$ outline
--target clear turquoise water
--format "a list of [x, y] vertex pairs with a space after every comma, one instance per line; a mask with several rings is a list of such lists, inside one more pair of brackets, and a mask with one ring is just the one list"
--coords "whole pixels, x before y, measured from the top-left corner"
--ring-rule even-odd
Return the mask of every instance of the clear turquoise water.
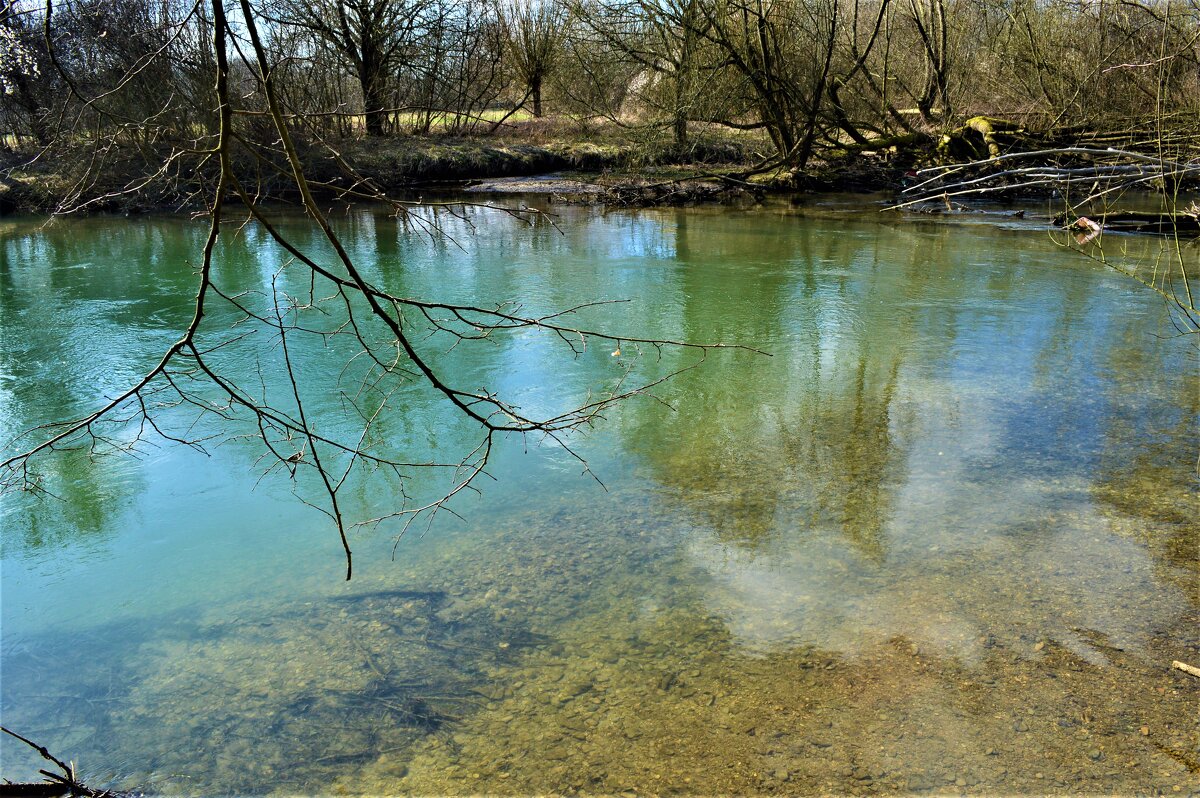
[[[254, 443], [235, 439], [201, 453], [148, 438], [136, 457], [64, 454], [37, 461], [59, 500], [1, 496], [3, 723], [75, 760], [92, 784], [185, 794], [576, 792], [1114, 792], [1197, 789], [1196, 680], [1169, 669], [1170, 660], [1198, 661], [1197, 496], [1200, 402], [1195, 343], [1178, 337], [1158, 296], [1055, 245], [1037, 225], [882, 220], [868, 211], [779, 208], [610, 212], [563, 208], [558, 227], [526, 225], [482, 208], [444, 222], [447, 239], [365, 209], [339, 217], [338, 226], [370, 278], [398, 294], [488, 304], [516, 298], [532, 314], [598, 299], [631, 299], [588, 311], [581, 322], [644, 337], [747, 343], [772, 353], [717, 352], [655, 392], [664, 402], [633, 400], [572, 441], [604, 486], [562, 450], [534, 439], [505, 441], [479, 494], [395, 544], [398, 521], [352, 530], [356, 577], [345, 584], [338, 536], [327, 519], [293, 498], [288, 479], [265, 471]], [[203, 224], [179, 219], [0, 221], [0, 437], [5, 443], [32, 425], [85, 411], [147, 370], [187, 323]], [[471, 351], [427, 344], [458, 380], [497, 387], [530, 412], [550, 412], [616, 380], [626, 365], [647, 380], [692, 362], [688, 353], [593, 345], [579, 358], [548, 338], [523, 334]], [[417, 459], [451, 456], [477, 438], [474, 428], [417, 385], [392, 398], [398, 411], [381, 426], [389, 445]], [[266, 291], [283, 258], [252, 226], [219, 249], [222, 285]], [[336, 430], [339, 347], [297, 345], [313, 404]], [[396, 508], [396, 494], [366, 478], [343, 498], [352, 518], [371, 518]], [[228, 348], [229, 368], [277, 388], [278, 374], [251, 341]], [[5, 778], [32, 778], [37, 758], [6, 739], [0, 745]], [[416, 478], [412, 490], [431, 495], [447, 483], [435, 476]], [[208, 332], [217, 341], [236, 317], [218, 312]], [[299, 293], [308, 282], [289, 267], [281, 282]], [[293, 218], [291, 234], [313, 243], [313, 232]]]

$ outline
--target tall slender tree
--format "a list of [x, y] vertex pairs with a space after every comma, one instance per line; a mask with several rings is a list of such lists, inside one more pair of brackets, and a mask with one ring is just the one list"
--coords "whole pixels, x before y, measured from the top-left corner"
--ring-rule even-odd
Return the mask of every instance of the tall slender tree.
[[505, 36], [510, 63], [526, 87], [535, 117], [543, 117], [543, 90], [546, 80], [560, 57], [569, 16], [566, 5], [560, 0], [498, 0], [499, 17]]

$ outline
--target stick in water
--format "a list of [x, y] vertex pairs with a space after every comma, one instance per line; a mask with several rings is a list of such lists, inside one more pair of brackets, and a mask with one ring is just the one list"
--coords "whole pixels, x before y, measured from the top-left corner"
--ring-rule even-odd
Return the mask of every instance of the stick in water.
[[1190, 665], [1180, 661], [1172, 661], [1172, 667], [1196, 677], [1200, 678], [1200, 668]]

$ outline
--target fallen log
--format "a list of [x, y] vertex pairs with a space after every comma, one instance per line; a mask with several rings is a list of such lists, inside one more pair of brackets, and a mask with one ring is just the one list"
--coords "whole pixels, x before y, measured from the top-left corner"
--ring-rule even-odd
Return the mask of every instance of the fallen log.
[[1178, 212], [1150, 212], [1122, 211], [1097, 214], [1090, 217], [1077, 217], [1064, 213], [1055, 217], [1053, 222], [1056, 226], [1077, 230], [1092, 229], [1088, 222], [1096, 224], [1104, 231], [1164, 235], [1176, 234], [1190, 236], [1200, 235], [1200, 213], [1192, 210]]
[[1007, 150], [1014, 148], [1021, 149], [1034, 149], [1044, 143], [1044, 137], [1033, 133], [1020, 124], [1006, 120], [983, 116], [977, 116], [969, 119], [959, 128], [943, 135], [937, 149], [943, 160], [952, 162], [999, 157]]
[[[1007, 195], [1036, 194], [1059, 196], [1076, 208], [1113, 201], [1113, 195], [1169, 186], [1176, 187], [1200, 183], [1200, 160], [1173, 160], [1134, 151], [1072, 146], [1039, 150], [1014, 151], [981, 160], [927, 167], [912, 173], [915, 183], [905, 186], [900, 193], [907, 198], [890, 207], [896, 209], [940, 199]], [[1197, 230], [1196, 217], [1200, 212], [1194, 205], [1182, 212], [1156, 213], [1140, 216], [1132, 212], [1109, 212], [1107, 218], [1128, 232], [1180, 233], [1190, 235]], [[1059, 225], [1070, 223], [1073, 218], [1064, 218]]]

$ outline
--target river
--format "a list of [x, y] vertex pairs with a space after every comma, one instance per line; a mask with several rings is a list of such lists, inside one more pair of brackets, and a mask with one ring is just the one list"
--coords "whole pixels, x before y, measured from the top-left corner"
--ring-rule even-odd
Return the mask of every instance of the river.
[[[56, 454], [33, 461], [53, 497], [1, 496], [3, 724], [75, 761], [88, 784], [187, 795], [376, 793], [1139, 793], [1200, 794], [1195, 710], [1200, 680], [1170, 669], [1173, 659], [1200, 663], [1197, 479], [1200, 397], [1195, 336], [1180, 337], [1160, 296], [1054, 242], [1034, 217], [903, 218], [828, 201], [816, 205], [616, 211], [563, 207], [554, 221], [475, 208], [442, 219], [439, 233], [370, 208], [338, 214], [338, 228], [370, 279], [401, 295], [484, 305], [515, 299], [531, 315], [597, 300], [630, 300], [586, 309], [579, 322], [632, 337], [747, 344], [770, 354], [724, 349], [566, 440], [591, 468], [545, 438], [502, 440], [480, 490], [397, 541], [400, 519], [350, 529], [356, 575], [348, 583], [334, 525], [292, 494], [313, 488], [266, 464], [252, 439], [214, 439], [200, 451], [145, 435], [131, 455]], [[0, 437], [7, 457], [23, 429], [86, 412], [149, 370], [189, 321], [205, 223], [181, 218], [0, 220]], [[501, 389], [531, 413], [550, 413], [622, 378], [649, 380], [696, 362], [695, 352], [592, 341], [581, 355], [536, 330], [453, 351], [432, 338], [426, 345], [457, 380]], [[415, 461], [463, 454], [479, 431], [417, 381], [393, 397], [381, 434]], [[266, 295], [286, 258], [251, 224], [217, 248], [221, 284]], [[296, 334], [290, 341], [315, 412], [337, 412], [340, 349]], [[246, 379], [279, 388], [270, 345], [248, 336], [219, 356]], [[398, 496], [368, 476], [343, 498], [352, 520], [393, 511]], [[8, 737], [0, 743], [5, 778], [28, 779], [46, 763]], [[414, 496], [446, 489], [445, 475], [415, 476]], [[211, 320], [211, 341], [237, 334], [228, 311]], [[308, 281], [294, 263], [278, 279], [296, 296]], [[295, 217], [284, 228], [310, 245], [315, 233]], [[161, 407], [163, 423], [186, 424], [185, 408]]]

